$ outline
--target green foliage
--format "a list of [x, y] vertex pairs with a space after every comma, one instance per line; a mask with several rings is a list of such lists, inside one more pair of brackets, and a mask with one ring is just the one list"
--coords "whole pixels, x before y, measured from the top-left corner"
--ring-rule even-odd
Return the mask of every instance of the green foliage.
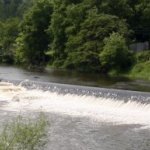
[[21, 17], [27, 8], [28, 7], [32, 4], [32, 0], [24, 0], [26, 1], [22, 0], [0, 0], [0, 20], [3, 20], [14, 17], [19, 17], [17, 16]]
[[0, 62], [5, 63], [13, 63], [14, 53], [15, 49], [14, 51], [14, 43], [19, 31], [18, 32], [18, 28], [19, 20], [16, 18], [11, 18], [13, 19], [9, 19], [4, 22], [0, 22], [0, 59], [1, 57]]
[[132, 69], [129, 73], [128, 75], [129, 77], [143, 79], [150, 80], [150, 61], [146, 61], [144, 62], [140, 62], [134, 65]]
[[27, 1], [21, 0], [0, 0], [0, 63], [14, 63], [14, 59], [15, 49], [14, 44], [19, 32], [19, 29], [20, 19], [25, 11], [28, 7], [30, 5], [31, 5], [32, 0], [25, 0]]
[[129, 12], [131, 12], [128, 18], [127, 19], [128, 24], [129, 24], [131, 29], [132, 29], [134, 34], [133, 35], [132, 39], [135, 39], [137, 41], [149, 41], [150, 37], [150, 1], [148, 0], [136, 0], [132, 1], [128, 0], [129, 7], [131, 11]]
[[[56, 68], [62, 66], [66, 58], [65, 46], [68, 38], [68, 34], [67, 36], [66, 32], [72, 32], [76, 29], [77, 22], [77, 18], [79, 20], [80, 17], [79, 16], [81, 11], [79, 7], [78, 9], [77, 7], [81, 0], [63, 0], [65, 1], [59, 0], [54, 0], [54, 10], [52, 16], [51, 23], [49, 27], [49, 34], [51, 34], [53, 35], [53, 39], [51, 43], [49, 45], [49, 53], [48, 51], [49, 56], [53, 59], [52, 62]], [[70, 23], [73, 23], [74, 21], [74, 26], [68, 28], [70, 25]], [[78, 17], [77, 15], [78, 13]]]
[[[13, 62], [14, 56], [16, 64], [21, 64], [29, 66], [42, 66], [42, 67], [48, 63], [52, 66], [60, 68], [75, 69], [75, 70], [91, 72], [103, 72], [107, 73], [111, 70], [119, 71], [123, 71], [130, 68], [131, 64], [135, 63], [135, 59], [126, 46], [133, 42], [150, 41], [150, 0], [36, 0], [0, 0], [0, 58], [1, 58], [0, 62]], [[136, 60], [144, 62], [147, 59], [144, 54], [139, 55]], [[20, 21], [8, 21], [8, 18], [16, 17], [16, 15]], [[12, 35], [8, 30], [12, 32], [17, 33]]]
[[42, 114], [35, 120], [24, 119], [21, 117], [19, 117], [14, 121], [6, 125], [4, 129], [2, 131], [0, 135], [0, 150], [35, 150], [43, 148], [43, 147], [46, 143], [46, 128], [48, 124], [48, 123], [44, 115]]
[[132, 78], [136, 78], [150, 80], [150, 51], [142, 51], [144, 52], [139, 52], [137, 53], [135, 59], [136, 57], [136, 62], [135, 64], [130, 71], [129, 70], [128, 76]]
[[100, 58], [101, 64], [103, 68], [104, 72], [106, 72], [110, 71], [114, 69], [118, 71], [125, 71], [129, 67], [131, 66], [132, 58], [125, 41], [124, 37], [118, 33], [112, 33], [108, 39], [107, 37], [104, 41], [105, 45], [103, 49], [102, 53], [100, 53]]
[[53, 8], [52, 5], [49, 0], [41, 0], [43, 1], [38, 0], [34, 5], [27, 13], [24, 17], [24, 19], [21, 25], [21, 30], [19, 35], [16, 41], [16, 62], [23, 63], [30, 65], [44, 65], [46, 61], [46, 59], [45, 52], [47, 51], [49, 42], [49, 36], [46, 31], [49, 25]]
[[110, 33], [115, 32], [119, 32], [119, 33], [124, 35], [128, 31], [125, 22], [114, 16], [102, 14], [98, 14], [95, 10], [91, 10], [93, 11], [88, 12], [87, 19], [85, 19], [83, 23], [81, 23], [80, 31], [75, 35], [70, 35], [66, 44], [66, 51], [68, 54], [68, 56], [65, 62], [65, 67], [71, 67], [76, 69], [79, 70], [87, 71], [87, 68], [84, 66], [88, 66], [90, 71], [99, 71], [101, 70], [99, 58], [98, 56], [101, 52], [104, 44], [103, 41], [104, 38], [109, 36]]
[[136, 59], [137, 63], [143, 62], [150, 61], [150, 51], [142, 51], [144, 52], [140, 52], [136, 54]]

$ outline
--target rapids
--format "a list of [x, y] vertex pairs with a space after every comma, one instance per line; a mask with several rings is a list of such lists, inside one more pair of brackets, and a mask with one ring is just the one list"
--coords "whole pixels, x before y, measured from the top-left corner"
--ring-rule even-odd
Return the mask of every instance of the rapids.
[[86, 95], [69, 94], [65, 94], [54, 92], [48, 91], [44, 91], [40, 89], [28, 89], [20, 84], [21, 85], [15, 85], [11, 83], [5, 82], [0, 82], [0, 110], [8, 111], [21, 112], [40, 112], [38, 111], [47, 112], [68, 115], [74, 117], [86, 117], [92, 120], [100, 122], [111, 122], [117, 124], [138, 124], [143, 125], [150, 126], [150, 103], [143, 103], [135, 101], [130, 100], [126, 101], [121, 100], [112, 98], [98, 97]]
[[25, 81], [10, 81], [11, 83], [4, 80], [0, 82], [0, 125], [8, 121], [21, 114], [26, 117], [34, 117], [41, 111], [45, 113], [48, 118], [50, 125], [47, 131], [48, 137], [48, 141], [46, 146], [41, 150], [150, 150], [150, 93], [136, 92], [118, 90], [79, 86], [50, 83]]

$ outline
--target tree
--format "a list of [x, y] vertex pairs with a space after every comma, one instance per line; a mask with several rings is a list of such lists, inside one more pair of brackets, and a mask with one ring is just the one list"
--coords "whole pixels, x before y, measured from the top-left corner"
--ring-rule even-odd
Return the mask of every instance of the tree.
[[75, 35], [71, 36], [70, 35], [66, 44], [66, 48], [67, 58], [64, 64], [65, 68], [72, 68], [77, 70], [88, 71], [101, 71], [100, 63], [98, 54], [102, 51], [103, 45], [103, 39], [109, 36], [110, 33], [114, 32], [118, 32], [123, 35], [125, 35], [126, 34], [128, 30], [125, 22], [117, 17], [115, 16], [103, 14], [98, 14], [97, 10], [92, 10], [88, 12], [88, 16], [87, 17], [81, 25], [80, 31]]
[[13, 63], [14, 59], [14, 44], [15, 40], [17, 37], [19, 31], [18, 30], [19, 21], [18, 18], [12, 18], [0, 23], [0, 52], [1, 62], [6, 63]]
[[130, 10], [131, 12], [129, 17], [127, 18], [126, 19], [130, 29], [133, 30], [133, 34], [132, 38], [133, 40], [142, 42], [145, 41], [149, 41], [150, 39], [150, 10], [149, 12], [150, 8], [150, 1], [148, 0], [127, 0], [128, 2], [128, 6], [129, 4]]
[[50, 23], [51, 17], [51, 15], [53, 11], [53, 7], [50, 1], [48, 0], [40, 0], [36, 2], [27, 14], [25, 14], [23, 21], [20, 28], [20, 32], [19, 36], [16, 41], [16, 62], [24, 63], [27, 65], [39, 66], [40, 65], [45, 65], [46, 61], [46, 54], [45, 54], [48, 48], [49, 40], [49, 36], [47, 32], [48, 27]]
[[[47, 54], [53, 59], [51, 62], [55, 67], [59, 67], [62, 66], [66, 58], [65, 46], [68, 38], [66, 32], [68, 26], [70, 26], [70, 23], [73, 18], [70, 18], [69, 15], [69, 9], [71, 8], [75, 9], [72, 7], [74, 6], [81, 2], [83, 0], [54, 0], [53, 5], [54, 3], [54, 10], [52, 16], [51, 23], [49, 27], [49, 34], [52, 35], [53, 35], [53, 40], [49, 45], [49, 50]], [[77, 17], [76, 19], [73, 19], [76, 21]]]
[[12, 17], [17, 17], [18, 13], [19, 13], [18, 10], [19, 8], [22, 4], [23, 3], [25, 2], [22, 0], [0, 0], [0, 19], [4, 20]]
[[126, 44], [126, 42], [124, 38], [121, 34], [117, 33], [112, 33], [109, 38], [105, 38], [104, 43], [105, 45], [102, 52], [101, 52], [99, 56], [100, 58], [101, 63], [103, 70], [103, 72], [107, 73], [109, 71], [113, 70], [120, 71], [124, 71], [130, 67], [131, 65], [132, 59], [131, 61], [132, 56]]
[[130, 5], [129, 7], [128, 0], [102, 0], [102, 2], [100, 6], [100, 9], [101, 13], [109, 14], [117, 16], [122, 19], [124, 19], [128, 18], [131, 14]]

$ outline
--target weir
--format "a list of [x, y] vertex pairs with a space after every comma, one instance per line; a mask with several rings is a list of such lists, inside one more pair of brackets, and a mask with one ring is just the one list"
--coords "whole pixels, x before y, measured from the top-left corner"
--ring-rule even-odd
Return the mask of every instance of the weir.
[[106, 89], [100, 88], [79, 86], [59, 84], [53, 83], [35, 82], [31, 81], [10, 81], [2, 80], [0, 84], [0, 99], [3, 104], [1, 110], [13, 111], [20, 112], [35, 112], [42, 111], [52, 113], [67, 115], [74, 117], [86, 117], [102, 122], [112, 122], [124, 124], [139, 124], [146, 125], [150, 126], [150, 93], [146, 93], [133, 91], [126, 91], [111, 89]]
[[48, 142], [46, 148], [43, 150], [48, 150], [52, 148], [54, 150], [74, 150], [81, 149], [86, 150], [90, 149], [97, 150], [134, 150], [149, 150], [150, 148], [149, 142], [150, 136], [150, 93], [146, 93], [133, 91], [128, 91], [90, 87], [50, 83], [27, 81], [21, 81], [17, 80], [13, 81], [1, 80], [0, 85], [0, 122], [6, 122], [19, 115], [30, 117], [33, 117], [42, 111], [47, 116], [50, 123], [50, 126], [47, 132], [48, 134]]
[[109, 98], [119, 100], [124, 100], [125, 102], [130, 101], [134, 101], [142, 103], [150, 103], [150, 93], [148, 92], [143, 92], [124, 90], [120, 90], [104, 88], [91, 87], [85, 86], [72, 85], [66, 84], [62, 84], [46, 82], [38, 82], [26, 80], [20, 81], [22, 80], [9, 80], [1, 79], [0, 81], [3, 82], [13, 83], [15, 85], [20, 85], [30, 90], [35, 89], [46, 91], [55, 92], [59, 94], [73, 94], [83, 96], [83, 95], [90, 96], [101, 97], [105, 98]]

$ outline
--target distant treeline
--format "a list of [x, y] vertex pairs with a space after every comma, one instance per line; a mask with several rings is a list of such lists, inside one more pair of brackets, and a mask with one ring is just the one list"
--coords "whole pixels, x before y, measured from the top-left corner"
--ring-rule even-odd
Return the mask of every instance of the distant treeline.
[[32, 2], [34, 1], [31, 0], [0, 0], [0, 19], [3, 20], [13, 17], [20, 17], [24, 14], [25, 10], [27, 10], [28, 7], [32, 6]]
[[29, 0], [0, 0], [0, 59], [1, 63], [14, 63], [29, 66], [44, 66], [49, 64], [51, 67], [72, 69], [80, 71], [101, 72], [106, 73], [112, 70], [120, 71], [124, 71], [130, 68], [135, 61], [134, 53], [127, 47], [133, 42], [137, 42], [150, 41], [150, 0], [37, 0], [33, 1]]

